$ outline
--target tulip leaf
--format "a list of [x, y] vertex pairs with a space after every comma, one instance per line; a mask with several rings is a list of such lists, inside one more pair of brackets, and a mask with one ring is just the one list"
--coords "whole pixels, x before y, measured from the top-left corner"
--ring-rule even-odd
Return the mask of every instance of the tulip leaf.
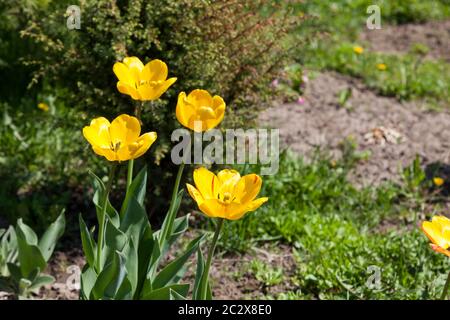
[[48, 261], [54, 250], [57, 240], [63, 235], [65, 227], [65, 220], [64, 209], [59, 216], [48, 228], [43, 235], [39, 241], [39, 247], [43, 257], [45, 261]]
[[95, 300], [102, 299], [113, 299], [119, 290], [126, 276], [125, 259], [120, 253], [116, 251], [113, 255], [110, 263], [105, 266], [98, 276], [90, 294], [90, 298]]
[[158, 289], [171, 284], [177, 279], [181, 278], [181, 277], [185, 270], [184, 265], [192, 254], [194, 252], [198, 249], [200, 242], [204, 236], [202, 235], [191, 241], [187, 247], [186, 251], [180, 256], [171, 262], [161, 270], [155, 278], [152, 284], [154, 289]]
[[112, 252], [117, 251], [122, 251], [124, 247], [128, 240], [126, 235], [122, 231], [118, 229], [113, 225], [109, 219], [107, 219], [105, 231], [105, 245], [110, 248]]
[[127, 271], [127, 281], [130, 287], [129, 291], [133, 296], [137, 288], [138, 276], [138, 255], [137, 248], [135, 247], [133, 239], [130, 238], [121, 253], [126, 258], [125, 263], [125, 267]]
[[169, 292], [170, 294], [170, 300], [186, 300], [186, 297], [180, 294], [176, 291], [170, 288]]
[[41, 276], [37, 276], [31, 284], [29, 288], [28, 289], [33, 291], [36, 290], [45, 285], [53, 283], [55, 280], [55, 278], [49, 275], [39, 275]]
[[[97, 218], [99, 222], [101, 221], [100, 217], [102, 213], [103, 202], [105, 198], [106, 190], [105, 186], [102, 180], [97, 176], [93, 172], [89, 171], [90, 175], [94, 178], [93, 180], [94, 190], [95, 190], [93, 199], [96, 209]], [[106, 208], [106, 212], [108, 216], [111, 220], [114, 226], [118, 227], [120, 223], [120, 218], [118, 213], [112, 205], [111, 205], [109, 199], [105, 202], [107, 203]]]
[[81, 236], [83, 251], [84, 253], [89, 266], [95, 266], [95, 244], [89, 231], [80, 213], [79, 217], [79, 221]]
[[160, 246], [162, 247], [164, 253], [164, 248], [166, 248], [167, 247], [166, 242], [168, 239], [172, 234], [174, 227], [174, 221], [176, 217], [178, 211], [183, 197], [184, 191], [182, 188], [178, 193], [174, 201], [171, 205], [168, 211], [161, 227], [161, 229], [159, 235]]
[[[203, 290], [203, 282], [204, 284], [203, 277], [207, 276], [204, 272], [205, 268], [205, 261], [200, 246], [197, 251], [197, 266], [195, 279], [193, 292], [192, 297], [193, 295], [193, 300], [201, 300], [201, 293]], [[207, 284], [207, 293], [206, 300], [212, 300], [212, 295], [209, 280]]]
[[24, 223], [23, 222], [21, 218], [17, 220], [17, 225], [16, 229], [20, 229], [24, 239], [29, 245], [37, 245], [38, 243], [38, 239], [36, 234], [29, 226]]
[[149, 270], [149, 268], [152, 264], [154, 250], [160, 250], [156, 248], [157, 244], [157, 241], [155, 241], [149, 222], [147, 221], [143, 231], [142, 236], [138, 244], [137, 253], [138, 257], [137, 258], [138, 262], [137, 264], [138, 270], [137, 281], [137, 285], [134, 297], [137, 299], [140, 295], [142, 288], [144, 282]]
[[133, 197], [131, 197], [128, 205], [125, 210], [121, 220], [120, 229], [130, 237], [134, 238], [134, 239], [137, 244], [141, 236], [144, 231], [146, 224], [148, 220], [146, 212], [143, 206]]
[[[37, 238], [33, 231], [31, 234], [29, 231], [32, 231], [29, 227], [22, 223], [20, 218], [16, 229], [16, 234], [18, 246], [18, 260], [19, 260], [22, 277], [28, 278], [34, 269], [38, 268], [41, 270], [45, 269], [46, 266], [46, 262], [37, 244]], [[30, 240], [31, 244], [27, 241]]]
[[121, 208], [120, 213], [120, 218], [124, 215], [126, 210], [130, 203], [130, 200], [133, 196], [141, 206], [143, 206], [146, 192], [147, 176], [147, 167], [145, 166], [139, 173], [133, 180], [133, 181], [127, 190], [126, 196]]
[[179, 295], [184, 297], [188, 295], [187, 294], [189, 290], [189, 284], [172, 284], [172, 285], [157, 289], [144, 294], [142, 297], [142, 300], [169, 300], [171, 296], [171, 291], [175, 292]]
[[86, 264], [83, 269], [80, 278], [80, 299], [82, 299], [87, 300], [90, 296], [91, 291], [95, 284], [97, 279], [97, 275], [94, 269], [94, 267], [90, 267], [90, 266]]

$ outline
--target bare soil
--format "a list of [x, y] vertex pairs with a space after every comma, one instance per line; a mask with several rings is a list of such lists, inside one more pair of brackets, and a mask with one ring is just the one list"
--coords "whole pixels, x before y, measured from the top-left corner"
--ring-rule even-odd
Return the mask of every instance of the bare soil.
[[[285, 245], [281, 245], [274, 249], [268, 246], [264, 246], [244, 255], [232, 254], [220, 257], [216, 257], [211, 268], [210, 275], [214, 298], [219, 300], [224, 299], [264, 299], [265, 295], [270, 295], [275, 296], [280, 293], [296, 289], [295, 285], [290, 282], [290, 278], [296, 271], [296, 267], [291, 248]], [[79, 293], [76, 282], [71, 280], [78, 277], [72, 277], [77, 267], [81, 270], [85, 263], [82, 253], [79, 249], [75, 249], [68, 252], [55, 252], [46, 273], [53, 275], [56, 279], [55, 283], [42, 288], [39, 294], [35, 299], [46, 299], [69, 300], [78, 299]], [[259, 259], [273, 267], [282, 267], [284, 271], [283, 280], [280, 284], [272, 286], [267, 286], [256, 279], [254, 275], [251, 271], [249, 265], [255, 259]], [[186, 275], [186, 281], [191, 283], [193, 279], [193, 275], [196, 258], [191, 258], [192, 264]]]
[[[342, 155], [342, 142], [349, 138], [357, 143], [357, 152], [369, 151], [370, 155], [368, 159], [359, 163], [354, 171], [352, 179], [359, 185], [377, 184], [389, 180], [399, 181], [399, 167], [410, 165], [417, 153], [425, 164], [440, 162], [446, 164], [450, 163], [450, 112], [446, 110], [437, 112], [425, 109], [419, 102], [400, 102], [392, 98], [381, 97], [366, 88], [359, 80], [333, 73], [324, 73], [319, 75], [309, 83], [304, 96], [307, 101], [302, 105], [295, 103], [277, 105], [260, 114], [260, 121], [272, 127], [280, 129], [281, 140], [290, 148], [300, 154], [308, 157], [315, 148], [319, 147], [331, 150], [336, 158]], [[337, 104], [340, 91], [348, 89], [353, 92], [345, 108]], [[398, 135], [393, 138], [388, 136]]]

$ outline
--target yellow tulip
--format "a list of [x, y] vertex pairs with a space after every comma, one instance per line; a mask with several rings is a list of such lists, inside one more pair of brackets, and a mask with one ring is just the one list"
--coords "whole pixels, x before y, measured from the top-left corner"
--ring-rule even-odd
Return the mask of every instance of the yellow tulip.
[[49, 106], [45, 103], [39, 103], [38, 106], [39, 109], [45, 112], [48, 112], [49, 110]]
[[365, 51], [364, 50], [361, 46], [355, 46], [354, 45], [353, 50], [356, 54], [361, 54]]
[[116, 62], [113, 67], [113, 71], [119, 80], [117, 83], [117, 88], [121, 93], [129, 95], [135, 100], [147, 101], [148, 100], [156, 100], [178, 79], [174, 77], [167, 79], [168, 73], [168, 67], [163, 61], [156, 59], [149, 62], [144, 66], [140, 59], [136, 57], [125, 57], [122, 64], [122, 62]]
[[422, 230], [432, 242], [431, 246], [434, 251], [444, 254], [450, 257], [450, 249], [449, 251], [450, 243], [450, 219], [443, 216], [434, 216], [431, 221], [426, 221], [422, 223]]
[[217, 175], [202, 167], [195, 170], [193, 176], [196, 188], [188, 183], [187, 188], [191, 196], [196, 202], [200, 210], [206, 215], [210, 217], [224, 218], [230, 220], [237, 220], [244, 216], [247, 212], [255, 210], [268, 200], [267, 196], [255, 199], [261, 188], [262, 180], [257, 174], [251, 174], [241, 177], [237, 171], [227, 169], [220, 171]]
[[139, 120], [135, 117], [124, 114], [119, 116], [110, 123], [106, 118], [102, 117], [96, 118], [91, 121], [90, 125], [83, 128], [83, 134], [86, 139], [92, 146], [93, 151], [97, 154], [103, 156], [110, 161], [124, 161], [137, 158], [143, 155], [150, 147], [157, 138], [156, 132], [151, 132], [140, 135], [141, 131], [141, 126]]
[[438, 187], [442, 186], [444, 183], [444, 179], [443, 179], [439, 177], [434, 177], [433, 179], [433, 183]]
[[387, 65], [383, 63], [379, 63], [378, 65], [377, 63], [377, 68], [378, 70], [383, 71], [387, 70]]
[[178, 97], [178, 100], [176, 108], [176, 116], [179, 122], [184, 126], [192, 130], [199, 132], [211, 129], [217, 126], [223, 119], [226, 106], [224, 101], [221, 97], [216, 95], [212, 97], [207, 90], [195, 89], [187, 97], [185, 92], [181, 92]]

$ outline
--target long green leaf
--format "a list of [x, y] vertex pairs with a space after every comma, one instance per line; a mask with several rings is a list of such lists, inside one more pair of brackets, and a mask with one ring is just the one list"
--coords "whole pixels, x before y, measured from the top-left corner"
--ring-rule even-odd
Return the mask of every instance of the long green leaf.
[[[46, 266], [46, 262], [39, 249], [35, 240], [33, 236], [27, 237], [25, 233], [29, 233], [30, 228], [25, 225], [19, 221], [16, 230], [16, 234], [18, 246], [18, 258], [20, 265], [20, 269], [23, 277], [28, 278], [33, 270], [37, 269], [44, 270]], [[32, 241], [31, 245], [27, 240], [27, 239]]]
[[142, 296], [142, 300], [169, 300], [171, 297], [171, 291], [173, 291], [184, 297], [188, 295], [187, 294], [189, 290], [189, 284], [172, 284], [172, 285], [151, 291], [147, 293], [146, 293]]
[[90, 266], [95, 266], [95, 243], [91, 236], [91, 235], [80, 213], [79, 218], [79, 224], [80, 228], [81, 236], [83, 251], [85, 255], [87, 261]]
[[38, 245], [45, 260], [48, 261], [54, 250], [57, 240], [63, 235], [65, 227], [65, 220], [64, 209], [57, 219], [50, 225], [41, 238]]
[[174, 279], [179, 278], [181, 273], [183, 273], [183, 269], [184, 265], [192, 254], [194, 252], [197, 250], [200, 243], [204, 236], [202, 235], [192, 241], [188, 246], [185, 252], [162, 269], [155, 278], [152, 284], [153, 285], [153, 289], [157, 289], [173, 283]]
[[116, 252], [115, 253], [110, 263], [106, 265], [98, 276], [90, 294], [90, 298], [95, 300], [102, 299], [113, 299], [121, 286], [123, 281], [126, 276], [125, 259], [120, 253]]
[[125, 198], [120, 211], [120, 215], [122, 218], [130, 203], [131, 198], [135, 198], [140, 205], [143, 206], [146, 192], [147, 174], [147, 167], [145, 166], [134, 179], [127, 191]]

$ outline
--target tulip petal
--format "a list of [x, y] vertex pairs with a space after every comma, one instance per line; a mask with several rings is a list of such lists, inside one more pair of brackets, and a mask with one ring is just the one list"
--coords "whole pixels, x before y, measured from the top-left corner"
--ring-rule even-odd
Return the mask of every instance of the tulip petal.
[[242, 203], [246, 203], [251, 201], [257, 196], [260, 191], [262, 184], [262, 179], [258, 175], [254, 174], [249, 174], [241, 178], [236, 188], [236, 192], [237, 196]]
[[124, 63], [120, 62], [116, 62], [113, 67], [113, 71], [119, 80], [119, 81], [134, 87], [135, 83], [135, 80], [132, 75], [129, 69]]
[[110, 126], [110, 131], [111, 141], [114, 147], [119, 142], [123, 147], [137, 140], [140, 134], [141, 128], [139, 120], [135, 117], [130, 116], [125, 114], [122, 114], [113, 120]]
[[216, 115], [214, 119], [207, 120], [206, 123], [206, 130], [209, 130], [214, 128], [221, 123], [224, 117], [225, 109], [225, 107], [223, 106], [216, 108], [215, 113]]
[[208, 91], [200, 89], [195, 89], [186, 97], [189, 102], [197, 107], [205, 106], [208, 107], [212, 107], [213, 105], [213, 99], [209, 93]]
[[222, 195], [225, 193], [233, 194], [234, 196], [234, 192], [235, 188], [241, 177], [239, 173], [235, 170], [228, 169], [224, 169], [219, 172], [217, 176], [220, 182], [220, 188], [218, 192]]
[[166, 64], [162, 61], [158, 59], [156, 59], [147, 63], [144, 67], [142, 71], [141, 78], [140, 80], [145, 81], [164, 81], [167, 79], [168, 73], [168, 68]]
[[83, 127], [83, 135], [88, 141], [92, 146], [109, 148], [111, 140], [109, 130], [110, 123], [107, 119], [103, 117], [99, 117], [92, 120], [89, 126]]
[[155, 132], [149, 132], [140, 136], [136, 142], [139, 146], [139, 147], [136, 151], [132, 152], [131, 153], [131, 159], [135, 159], [141, 156], [146, 152], [156, 140], [157, 138], [157, 133]]
[[124, 94], [130, 95], [134, 100], [140, 100], [140, 97], [137, 91], [134, 86], [135, 85], [130, 85], [124, 82], [120, 81], [117, 83], [117, 87], [118, 91]]
[[221, 108], [225, 109], [225, 103], [223, 99], [219, 96], [215, 95], [213, 98], [213, 102], [212, 106], [214, 110], [218, 110], [216, 109]]
[[196, 201], [197, 205], [200, 205], [204, 200], [203, 196], [201, 194], [195, 187], [190, 184], [187, 183], [186, 186], [191, 197]]
[[226, 218], [226, 206], [215, 199], [206, 199], [200, 204], [199, 205], [199, 209], [206, 215], [210, 217], [217, 217]]
[[450, 250], [443, 249], [443, 248], [435, 244], [432, 244], [430, 245], [433, 250], [439, 253], [441, 253], [447, 255], [449, 258], [450, 256]]
[[422, 229], [429, 239], [435, 244], [445, 249], [449, 248], [448, 247], [448, 242], [443, 236], [442, 231], [438, 226], [438, 225], [433, 223], [433, 222], [426, 221], [422, 223]]
[[195, 114], [195, 110], [191, 104], [185, 102], [186, 97], [186, 93], [184, 92], [180, 92], [178, 96], [176, 110], [176, 115], [177, 119], [183, 126], [188, 127], [189, 123], [189, 119]]
[[98, 155], [103, 156], [109, 161], [117, 161], [118, 159], [117, 154], [114, 152], [109, 148], [101, 148], [94, 146], [92, 148], [94, 152]]
[[124, 58], [123, 63], [127, 66], [132, 77], [134, 81], [134, 83], [139, 83], [140, 81], [140, 77], [141, 73], [144, 68], [144, 66], [142, 62], [139, 58], [135, 57], [128, 57]]
[[217, 193], [220, 187], [220, 182], [218, 178], [215, 174], [203, 167], [200, 168], [196, 169], [195, 168], [193, 176], [195, 184], [198, 190], [201, 194], [205, 200], [210, 199], [217, 199]]

